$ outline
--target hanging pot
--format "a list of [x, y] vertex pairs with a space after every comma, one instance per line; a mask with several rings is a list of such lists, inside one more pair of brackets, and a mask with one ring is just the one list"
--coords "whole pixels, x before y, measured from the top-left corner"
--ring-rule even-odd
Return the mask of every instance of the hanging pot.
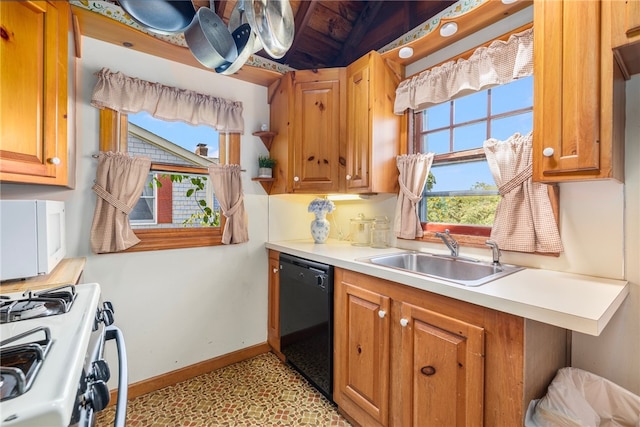
[[143, 27], [158, 34], [170, 35], [182, 32], [187, 28], [192, 21], [196, 13], [194, 6], [191, 1], [184, 0], [180, 1], [158, 0], [154, 1], [144, 0], [119, 0], [119, 4], [125, 12], [129, 14], [134, 21]]
[[216, 68], [215, 71], [225, 75], [229, 75], [238, 71], [245, 63], [252, 52], [253, 45], [256, 37], [248, 24], [242, 24], [233, 31], [232, 35], [238, 50], [238, 55], [235, 61], [231, 63], [226, 63]]
[[[228, 25], [229, 30], [233, 32], [234, 31], [243, 24], [248, 24], [247, 16], [245, 12], [245, 0], [238, 0], [229, 18]], [[249, 44], [248, 47], [250, 50], [249, 54], [258, 52], [263, 48], [261, 43], [258, 37], [256, 36], [254, 31], [252, 30], [253, 35], [252, 39], [253, 41], [253, 45]]]
[[192, 21], [184, 32], [185, 40], [194, 57], [201, 63], [207, 67], [214, 69], [228, 63], [232, 63], [236, 60], [238, 53], [236, 44], [231, 33], [223, 22], [213, 9], [205, 7], [200, 7], [196, 13]]
[[293, 41], [294, 33], [294, 19], [293, 14], [289, 0], [248, 0], [245, 12], [249, 23], [252, 29], [256, 34], [260, 41], [265, 51], [272, 57], [276, 59], [282, 58], [291, 46]]

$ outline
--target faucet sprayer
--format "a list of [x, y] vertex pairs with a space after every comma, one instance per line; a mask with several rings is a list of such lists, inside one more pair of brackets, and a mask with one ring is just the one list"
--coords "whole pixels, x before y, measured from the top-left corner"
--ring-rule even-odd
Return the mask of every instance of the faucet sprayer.
[[487, 246], [491, 247], [492, 251], [493, 264], [497, 266], [501, 265], [500, 264], [499, 260], [501, 253], [497, 243], [496, 242], [491, 240], [487, 240], [485, 243]]

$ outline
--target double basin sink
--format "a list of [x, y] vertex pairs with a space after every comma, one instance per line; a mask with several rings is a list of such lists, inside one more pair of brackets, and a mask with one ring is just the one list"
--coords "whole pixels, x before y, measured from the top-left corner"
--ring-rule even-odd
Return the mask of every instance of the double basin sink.
[[376, 265], [423, 275], [433, 278], [440, 279], [466, 286], [479, 286], [523, 269], [525, 268], [507, 264], [491, 263], [464, 258], [433, 254], [422, 252], [409, 251], [405, 252], [383, 255], [359, 259], [358, 261], [367, 262]]

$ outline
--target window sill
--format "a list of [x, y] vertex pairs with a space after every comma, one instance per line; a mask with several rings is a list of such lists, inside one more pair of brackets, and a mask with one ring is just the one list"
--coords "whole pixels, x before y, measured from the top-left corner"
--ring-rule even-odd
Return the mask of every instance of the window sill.
[[[458, 242], [460, 246], [482, 248], [487, 248], [485, 242], [490, 238], [486, 236], [459, 234], [451, 233], [451, 236]], [[436, 231], [424, 231], [423, 237], [414, 239], [417, 241], [420, 241], [432, 243], [443, 243], [441, 239], [435, 235]]]
[[222, 233], [220, 228], [211, 228], [207, 229], [199, 228], [189, 228], [187, 229], [148, 229], [144, 230], [140, 229], [134, 231], [137, 237], [141, 239], [141, 242], [123, 252], [134, 252], [188, 248], [212, 246], [222, 245]]

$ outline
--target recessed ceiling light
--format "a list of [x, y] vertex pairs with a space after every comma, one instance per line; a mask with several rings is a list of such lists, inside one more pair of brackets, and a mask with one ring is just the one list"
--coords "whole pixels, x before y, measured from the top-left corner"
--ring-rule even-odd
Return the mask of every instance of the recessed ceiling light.
[[400, 58], [407, 59], [405, 58], [409, 58], [414, 55], [412, 54], [414, 53], [413, 48], [409, 47], [402, 47], [399, 51], [398, 53]]
[[449, 22], [445, 24], [440, 28], [440, 35], [444, 37], [447, 37], [451, 36], [456, 33], [458, 29], [458, 25], [454, 22]]

